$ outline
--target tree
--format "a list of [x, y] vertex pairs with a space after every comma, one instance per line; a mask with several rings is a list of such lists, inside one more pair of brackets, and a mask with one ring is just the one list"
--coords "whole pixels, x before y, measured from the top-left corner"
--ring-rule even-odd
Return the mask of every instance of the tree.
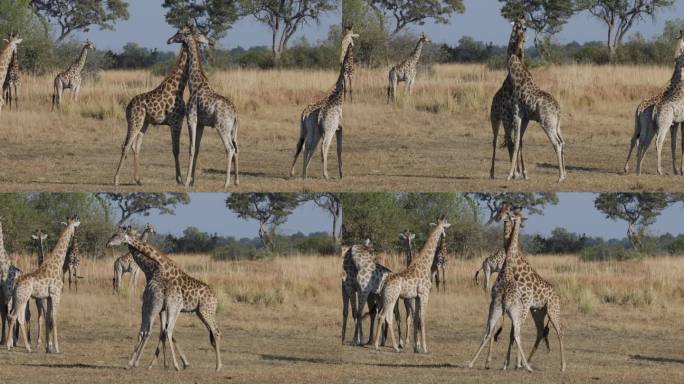
[[116, 225], [121, 225], [134, 215], [149, 216], [152, 210], [156, 210], [161, 214], [174, 214], [177, 205], [190, 203], [190, 196], [186, 193], [97, 193], [98, 198], [118, 207], [120, 214], [120, 219]]
[[395, 36], [406, 27], [411, 24], [424, 25], [426, 21], [431, 20], [437, 23], [447, 24], [452, 13], [465, 13], [465, 6], [462, 0], [369, 0], [371, 6], [383, 20], [383, 25], [388, 18], [392, 18], [391, 35]]
[[667, 206], [674, 201], [672, 198], [665, 193], [600, 193], [595, 200], [594, 204], [597, 209], [606, 215], [606, 217], [612, 220], [623, 220], [628, 223], [627, 236], [630, 242], [635, 250], [642, 250], [642, 240], [645, 234], [647, 227], [654, 223], [656, 219]]
[[501, 207], [502, 203], [507, 202], [513, 205], [525, 208], [531, 214], [538, 214], [542, 213], [544, 208], [548, 204], [554, 205], [558, 203], [558, 198], [555, 192], [523, 193], [470, 193], [469, 195], [489, 210], [489, 219], [487, 224], [492, 224], [497, 213]]
[[339, 193], [325, 192], [321, 193], [313, 193], [309, 198], [319, 207], [326, 210], [332, 217], [332, 238], [335, 243], [339, 243], [339, 226], [342, 222], [342, 217], [343, 209]]
[[237, 0], [164, 0], [162, 7], [168, 10], [165, 17], [168, 24], [178, 28], [185, 24], [192, 23], [198, 27], [203, 33], [212, 38], [217, 39], [223, 37], [226, 32], [239, 17]]
[[276, 244], [277, 227], [285, 223], [288, 217], [301, 202], [300, 198], [297, 194], [291, 193], [232, 193], [226, 199], [226, 206], [237, 214], [240, 219], [253, 219], [259, 221], [259, 230], [258, 235], [264, 247], [273, 252]]
[[272, 35], [272, 53], [274, 62], [278, 65], [283, 52], [287, 50], [288, 44], [293, 35], [305, 24], [312, 21], [319, 22], [322, 15], [337, 8], [337, 2], [333, 0], [240, 0], [243, 14], [247, 14], [251, 15], [258, 21], [266, 25], [271, 29]]
[[617, 49], [622, 45], [623, 39], [627, 33], [633, 26], [641, 21], [647, 16], [654, 18], [656, 13], [660, 8], [673, 6], [674, 0], [578, 0], [578, 8], [587, 10], [590, 14], [602, 21], [607, 27], [607, 45], [610, 52], [611, 60], [615, 61]]
[[113, 25], [118, 19], [127, 20], [129, 16], [128, 9], [128, 3], [122, 0], [31, 0], [30, 4], [36, 14], [48, 21], [56, 23], [59, 28], [58, 42], [62, 41], [73, 32], [77, 31], [88, 32], [92, 26], [98, 26], [102, 29], [113, 30]]
[[396, 195], [391, 193], [342, 193], [341, 198], [345, 216], [344, 220], [343, 243], [349, 245], [362, 243], [369, 238], [377, 250], [389, 250], [395, 246], [398, 234], [406, 228], [407, 224], [405, 212], [397, 202]]
[[550, 44], [552, 37], [560, 32], [563, 26], [576, 11], [576, 7], [575, 0], [499, 0], [503, 5], [501, 11], [502, 16], [509, 20], [513, 21], [517, 16], [524, 15], [527, 21], [526, 25], [534, 31], [534, 37], [533, 39], [535, 47], [540, 56], [544, 58], [548, 58], [548, 45]]

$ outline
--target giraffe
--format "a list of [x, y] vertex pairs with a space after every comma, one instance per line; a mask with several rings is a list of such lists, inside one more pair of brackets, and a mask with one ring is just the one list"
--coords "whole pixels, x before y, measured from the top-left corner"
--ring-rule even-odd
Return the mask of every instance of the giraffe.
[[488, 292], [489, 284], [489, 280], [493, 272], [494, 273], [499, 273], [503, 265], [505, 258], [505, 249], [501, 248], [496, 250], [489, 256], [483, 260], [480, 269], [477, 270], [474, 278], [475, 284], [478, 284], [478, 276], [480, 271], [484, 272], [483, 273], [483, 288], [486, 294]]
[[[468, 365], [471, 369], [485, 345], [490, 339], [497, 321], [505, 313], [511, 320], [512, 324], [511, 337], [509, 342], [508, 353], [504, 369], [508, 367], [513, 341], [517, 345], [518, 359], [518, 367], [522, 367], [532, 372], [529, 362], [543, 336], [539, 332], [540, 326], [543, 327], [544, 317], [548, 315], [549, 321], [556, 331], [559, 339], [561, 362], [561, 371], [565, 371], [566, 365], [564, 355], [563, 340], [560, 318], [560, 297], [555, 291], [552, 285], [538, 275], [523, 256], [519, 248], [519, 236], [521, 224], [524, 219], [521, 209], [516, 209], [513, 213], [509, 214], [507, 219], [511, 221], [512, 229], [511, 235], [506, 247], [506, 260], [492, 291], [492, 299], [487, 323], [480, 347]], [[532, 313], [538, 331], [537, 338], [529, 357], [525, 358], [520, 337], [520, 330], [527, 316], [528, 310]]]
[[[216, 320], [216, 311], [218, 304], [216, 293], [210, 286], [190, 276], [185, 272], [167, 256], [142, 240], [130, 235], [124, 227], [118, 230], [108, 242], [108, 246], [112, 246], [124, 244], [128, 245], [130, 250], [135, 250], [137, 254], [148, 262], [155, 263], [157, 268], [158, 280], [162, 285], [164, 300], [163, 304], [166, 312], [166, 323], [160, 335], [159, 342], [152, 365], [155, 362], [160, 350], [160, 344], [169, 343], [172, 355], [173, 363], [176, 370], [180, 369], [177, 362], [173, 336], [174, 327], [178, 316], [181, 312], [195, 312], [209, 332], [210, 342], [215, 351], [216, 359], [216, 371], [220, 370], [222, 366], [220, 352], [220, 333]], [[143, 349], [146, 338], [142, 344]]]
[[446, 267], [448, 263], [448, 253], [446, 241], [446, 237], [444, 236], [440, 239], [440, 244], [436, 249], [430, 271], [431, 275], [431, 279], [434, 278], [436, 285], [437, 290], [439, 291], [440, 281], [444, 292], [446, 289], [446, 279], [445, 275], [446, 271]]
[[[382, 304], [379, 300], [379, 294], [382, 289], [385, 279], [391, 270], [376, 261], [370, 241], [366, 240], [365, 245], [354, 245], [347, 252], [344, 257], [343, 265], [346, 277], [349, 281], [347, 285], [352, 285], [354, 292], [343, 292], [343, 304], [350, 293], [356, 294], [352, 301], [352, 309], [356, 311], [355, 319], [355, 329], [353, 341], [353, 345], [362, 345], [362, 321], [364, 317], [363, 312], [367, 303], [371, 320], [369, 344], [372, 338], [375, 329], [376, 313]], [[398, 331], [401, 339], [401, 331], [400, 316], [398, 309], [393, 313], [397, 321]], [[344, 303], [343, 312], [343, 327], [346, 328], [346, 317], [344, 309], [348, 306]], [[412, 306], [409, 302], [405, 302], [406, 311], [410, 313]]]
[[[503, 125], [504, 131], [504, 144], [507, 148], [509, 153], [510, 161], [513, 162], [513, 152], [514, 148], [512, 136], [513, 128], [513, 118], [514, 110], [512, 101], [514, 89], [513, 83], [510, 73], [507, 76], [493, 98], [490, 111], [490, 120], [493, 136], [492, 146], [493, 146], [492, 158], [490, 170], [490, 178], [495, 179], [495, 168], [496, 154], [498, 146], [498, 135], [501, 125]], [[523, 26], [524, 19], [518, 18], [514, 23], [507, 50], [507, 56], [518, 55], [521, 62], [524, 62], [524, 49], [517, 49], [521, 44], [519, 40], [524, 37], [524, 31], [520, 33]], [[518, 165], [516, 172], [516, 179], [522, 171]], [[521, 146], [520, 153], [520, 158], [523, 158]]]
[[[18, 51], [15, 50], [12, 56], [4, 83], [3, 84], [3, 92], [4, 98], [8, 103], [11, 110], [12, 108], [12, 99], [14, 94], [14, 109], [18, 108], [18, 89], [21, 84], [21, 76], [18, 58]], [[9, 36], [11, 39], [11, 34]]]
[[238, 150], [237, 135], [239, 127], [239, 122], [237, 109], [233, 102], [228, 98], [218, 94], [211, 89], [208, 78], [204, 72], [201, 61], [198, 43], [209, 44], [208, 39], [193, 28], [184, 26], [173, 36], [166, 43], [180, 43], [187, 49], [189, 56], [188, 69], [190, 97], [187, 106], [187, 119], [190, 136], [190, 161], [187, 178], [185, 183], [186, 187], [194, 185], [195, 178], [195, 170], [204, 128], [208, 126], [215, 127], [223, 143], [226, 153], [226, 179], [223, 188], [229, 188], [231, 175], [231, 166], [234, 160], [235, 172], [235, 185], [239, 185]]
[[134, 180], [138, 185], [142, 185], [139, 167], [139, 156], [144, 136], [150, 125], [166, 125], [170, 127], [177, 185], [183, 185], [181, 173], [179, 156], [180, 152], [180, 137], [182, 125], [186, 110], [186, 105], [183, 97], [188, 80], [188, 52], [186, 47], [182, 46], [175, 65], [163, 81], [153, 90], [137, 95], [131, 99], [126, 109], [127, 127], [127, 134], [123, 144], [121, 157], [115, 174], [114, 185], [118, 185], [120, 171], [129, 151], [133, 150], [134, 166]]
[[[406, 270], [396, 273], [391, 273], [387, 278], [381, 294], [382, 298], [382, 312], [376, 326], [386, 321], [395, 351], [399, 351], [397, 345], [392, 327], [392, 318], [388, 315], [393, 312], [396, 301], [400, 298], [407, 300], [417, 300], [415, 311], [413, 311], [414, 335], [414, 352], [428, 353], [425, 335], [428, 299], [431, 287], [430, 269], [439, 240], [450, 226], [445, 216], [441, 215], [433, 226], [427, 237], [422, 249]], [[374, 347], [378, 349], [378, 335], [376, 331]], [[409, 320], [407, 314], [407, 325]]]
[[[655, 137], [656, 141], [657, 163], [657, 175], [662, 175], [661, 160], [661, 153], [666, 134], [669, 128], [672, 138], [673, 168], [676, 175], [681, 173], [677, 171], [675, 158], [676, 144], [676, 126], [684, 122], [684, 85], [682, 81], [684, 66], [684, 33], [681, 30], [675, 57], [675, 69], [669, 86], [654, 100], [654, 104], [646, 108], [641, 114], [639, 121], [640, 129], [637, 156], [636, 174], [640, 176], [642, 163], [651, 141]], [[684, 166], [684, 156], [681, 164]]]
[[[7, 79], [10, 66], [11, 66], [12, 60], [15, 56], [15, 54], [17, 47], [24, 39], [19, 38], [17, 33], [13, 33], [7, 38], [3, 40], [6, 44], [4, 48], [0, 52], [0, 84], [4, 84]], [[0, 95], [0, 112], [5, 102], [4, 93], [3, 91], [3, 95]]]
[[[9, 309], [11, 306], [12, 294], [16, 280], [21, 274], [21, 270], [14, 265], [12, 263], [6, 251], [4, 244], [4, 235], [2, 223], [3, 220], [0, 216], [0, 321], [2, 324], [2, 331], [0, 343], [2, 345], [7, 345], [7, 339], [6, 332], [9, 333], [11, 331], [8, 327], [8, 317]], [[13, 331], [16, 335], [17, 328]]]
[[[557, 100], [550, 94], [542, 90], [535, 84], [531, 74], [520, 58], [521, 54], [511, 54], [508, 60], [507, 66], [513, 86], [512, 100], [513, 106], [512, 124], [515, 135], [511, 168], [509, 173], [508, 180], [512, 179], [518, 174], [519, 166], [522, 170], [524, 178], [526, 175], [525, 164], [520, 151], [524, 134], [530, 121], [538, 121], [549, 139], [557, 156], [559, 171], [559, 183], [563, 181], [566, 177], [564, 158], [564, 142], [561, 134], [560, 123], [560, 106]], [[526, 29], [524, 16], [516, 20], [513, 30], [518, 35], [516, 52], [522, 51], [524, 46]]]
[[[140, 268], [134, 260], [132, 253], [130, 251], [125, 254], [117, 258], [114, 263], [114, 267], [113, 288], [115, 293], [120, 291], [122, 287], [123, 273], [131, 273], [130, 282], [131, 287], [135, 287], [138, 275], [140, 272]], [[140, 236], [141, 241], [147, 242], [150, 233], [156, 233], [156, 229], [152, 224], [148, 223]], [[131, 234], [136, 235], [132, 231]]]
[[61, 100], [65, 89], [72, 89], [72, 100], [77, 101], [81, 86], [82, 78], [82, 71], [85, 65], [87, 56], [89, 50], [95, 50], [96, 48], [94, 44], [88, 40], [87, 40], [83, 47], [79, 56], [75, 62], [68, 67], [65, 71], [58, 74], [54, 80], [54, 87], [52, 99], [52, 110], [54, 111], [55, 107], [59, 108], [61, 104]]
[[300, 154], [304, 150], [302, 179], [308, 178], [308, 167], [318, 143], [322, 138], [321, 149], [321, 157], [323, 165], [323, 175], [325, 179], [329, 179], [327, 168], [327, 157], [334, 133], [336, 138], [337, 146], [338, 167], [340, 180], [343, 176], [342, 153], [342, 117], [345, 85], [353, 70], [353, 38], [357, 37], [357, 34], [351, 34], [352, 37], [346, 48], [344, 58], [340, 67], [340, 71], [335, 85], [326, 97], [306, 107], [301, 114], [300, 125], [300, 135], [297, 143], [290, 173], [290, 177], [294, 176], [296, 162]]
[[[350, 25], [346, 26], [343, 32], [340, 52], [339, 63], [340, 65], [344, 64], [344, 60], [347, 49], [350, 45], [353, 45], [353, 39], [359, 37], [359, 34], [353, 33], [353, 27], [350, 23]], [[348, 74], [345, 85], [344, 86], [343, 97], [346, 101], [347, 87], [350, 97], [350, 101], [353, 102], [353, 98], [352, 79], [354, 71], [354, 60], [353, 51], [352, 51], [348, 60], [347, 61], [345, 70]]]
[[45, 242], [48, 236], [48, 235], [41, 230], [39, 230], [32, 234], [32, 239], [35, 243], [37, 251], [37, 264], [38, 266], [42, 265], [44, 259], [45, 249]]
[[[141, 322], [141, 326], [136, 345], [127, 365], [128, 368], [137, 367], [149, 337], [150, 331], [154, 324], [154, 319], [158, 314], [160, 318], [160, 332], [163, 331], [166, 325], [166, 312], [164, 306], [164, 278], [157, 262], [151, 260], [145, 257], [135, 248], [129, 245], [128, 246], [129, 251], [134, 261], [143, 273], [146, 279], [146, 284], [142, 295]], [[130, 227], [119, 227], [118, 231], [114, 236], [124, 236], [118, 232], [125, 232], [132, 237], [137, 237], [137, 232]], [[189, 366], [189, 362], [181, 350], [179, 345], [176, 343], [173, 345], [177, 348], [184, 366], [185, 367]], [[152, 224], [147, 224], [145, 230], [152, 230]], [[164, 362], [166, 366], [165, 358]]]
[[411, 233], [409, 229], [405, 229], [405, 231], [399, 234], [399, 237], [403, 247], [405, 255], [405, 264], [407, 268], [412, 260], [412, 245], [415, 238], [415, 234]]
[[391, 101], [396, 101], [396, 90], [399, 82], [406, 82], [406, 89], [408, 94], [411, 95], [417, 72], [417, 64], [420, 58], [424, 45], [432, 41], [423, 33], [422, 33], [412, 53], [405, 60], [391, 68], [389, 72], [389, 84], [387, 90], [388, 103]]
[[[80, 222], [77, 216], [73, 216], [67, 219], [66, 226], [49, 256], [37, 270], [19, 277], [15, 285], [12, 310], [10, 314], [10, 330], [18, 322], [26, 350], [31, 351], [25, 328], [25, 317], [17, 315], [24, 311], [30, 298], [41, 299], [46, 299], [46, 353], [59, 353], [59, 348], [57, 326], [57, 316], [63, 284], [59, 277], [69, 245]], [[7, 348], [11, 349], [13, 342], [9, 342]]]
[[78, 279], [84, 278], [81, 276], [79, 276], [78, 272], [80, 268], [81, 258], [78, 242], [76, 234], [75, 233], [68, 251], [64, 263], [62, 267], [62, 281], [64, 284], [65, 277], [68, 273], [69, 289], [71, 292], [72, 280], [73, 279], [76, 293], [78, 290]]

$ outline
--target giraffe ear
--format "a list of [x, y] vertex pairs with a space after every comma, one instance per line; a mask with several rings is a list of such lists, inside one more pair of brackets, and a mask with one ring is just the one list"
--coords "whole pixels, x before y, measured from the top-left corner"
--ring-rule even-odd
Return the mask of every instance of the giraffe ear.
[[447, 224], [446, 222], [443, 226], [445, 229], [450, 227], [451, 225], [451, 224], [447, 222]]
[[400, 233], [399, 236], [401, 239], [406, 239], [406, 236], [402, 233]]
[[429, 224], [431, 227], [435, 227], [436, 225], [436, 223], [431, 223]]
[[38, 236], [34, 235], [31, 235], [32, 239], [37, 240], [38, 240]]
[[415, 238], [415, 234], [410, 234], [409, 239], [412, 240]]
[[20, 38], [20, 39], [15, 40], [15, 43], [18, 44], [22, 43], [23, 41], [24, 40]]

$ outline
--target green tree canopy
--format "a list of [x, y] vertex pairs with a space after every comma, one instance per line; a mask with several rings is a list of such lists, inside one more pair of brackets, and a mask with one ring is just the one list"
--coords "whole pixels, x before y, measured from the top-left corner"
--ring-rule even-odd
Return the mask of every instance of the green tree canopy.
[[223, 37], [226, 32], [239, 17], [238, 4], [238, 0], [164, 0], [162, 7], [167, 9], [166, 18], [167, 23], [177, 28], [190, 23], [196, 25], [203, 33], [212, 38], [217, 39]]
[[488, 225], [493, 221], [502, 204], [506, 202], [526, 209], [529, 214], [538, 214], [542, 213], [547, 204], [554, 205], [558, 203], [558, 198], [555, 192], [526, 193], [520, 192], [517, 193], [470, 193], [469, 195], [481, 205], [485, 207], [489, 210], [489, 216]]
[[447, 24], [452, 14], [465, 12], [465, 6], [462, 0], [368, 0], [371, 6], [377, 13], [377, 15], [382, 17], [383, 23], [390, 23], [391, 35], [395, 35], [411, 24], [424, 25], [429, 19], [436, 23]]
[[62, 41], [73, 32], [77, 31], [88, 32], [92, 26], [98, 26], [102, 29], [112, 29], [115, 22], [122, 19], [125, 20], [129, 18], [128, 7], [128, 3], [122, 0], [31, 0], [30, 4], [35, 12], [46, 20], [55, 24], [58, 28], [58, 34], [57, 41]]
[[174, 214], [176, 207], [181, 204], [188, 204], [190, 201], [190, 196], [186, 193], [98, 193], [98, 198], [115, 207], [119, 210], [120, 219], [116, 225], [121, 225], [133, 216], [136, 215], [148, 216], [153, 210], [157, 210], [161, 214]]

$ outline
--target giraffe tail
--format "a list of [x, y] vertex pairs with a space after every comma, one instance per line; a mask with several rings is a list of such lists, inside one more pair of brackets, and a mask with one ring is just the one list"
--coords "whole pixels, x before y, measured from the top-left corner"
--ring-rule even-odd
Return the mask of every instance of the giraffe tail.
[[483, 268], [481, 268], [477, 270], [474, 276], [474, 281], [475, 285], [479, 285], [478, 277], [479, 273], [482, 269]]

